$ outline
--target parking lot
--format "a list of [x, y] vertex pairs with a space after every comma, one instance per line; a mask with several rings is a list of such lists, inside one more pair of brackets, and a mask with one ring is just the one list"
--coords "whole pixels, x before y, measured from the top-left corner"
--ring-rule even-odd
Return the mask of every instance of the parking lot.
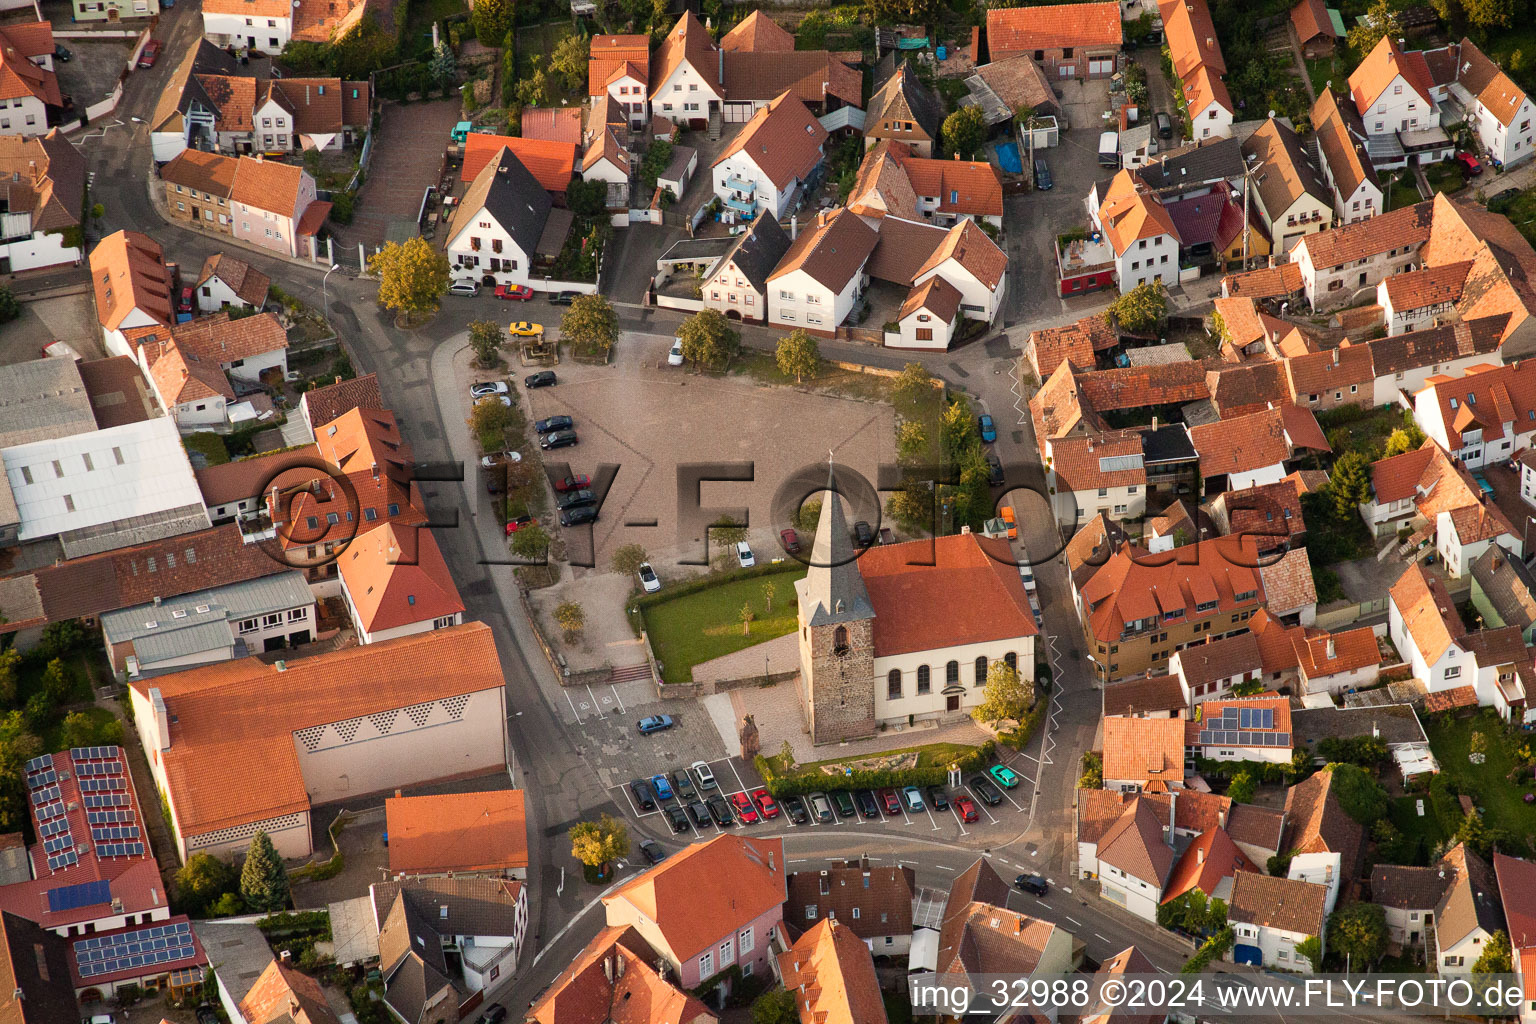
[[71, 58], [68, 62], [55, 61], [55, 69], [61, 94], [73, 100], [76, 110], [80, 111], [110, 96], [126, 68], [128, 59], [132, 53], [132, 39], [90, 39], [68, 38], [59, 40], [60, 44], [69, 50]]

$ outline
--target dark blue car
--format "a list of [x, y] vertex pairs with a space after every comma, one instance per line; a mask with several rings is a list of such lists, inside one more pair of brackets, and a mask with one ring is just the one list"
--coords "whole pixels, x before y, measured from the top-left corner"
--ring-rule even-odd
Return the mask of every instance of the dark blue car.
[[644, 718], [637, 723], [638, 730], [643, 734], [649, 734], [665, 730], [672, 727], [675, 723], [670, 715], [658, 715]]
[[997, 439], [997, 432], [992, 417], [987, 414], [983, 414], [978, 417], [978, 423], [981, 439], [985, 443], [994, 443]]

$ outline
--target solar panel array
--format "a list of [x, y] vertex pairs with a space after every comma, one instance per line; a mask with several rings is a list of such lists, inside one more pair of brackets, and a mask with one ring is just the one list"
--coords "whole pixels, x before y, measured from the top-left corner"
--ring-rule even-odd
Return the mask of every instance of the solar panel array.
[[92, 840], [99, 842], [116, 841], [138, 839], [140, 834], [139, 826], [115, 826], [95, 827], [91, 829]]
[[122, 791], [126, 788], [125, 780], [120, 777], [85, 777], [77, 780], [82, 793]]
[[96, 853], [98, 857], [123, 857], [144, 855], [146, 845], [142, 842], [126, 842], [124, 843], [101, 843], [96, 846]]
[[61, 800], [61, 789], [57, 783], [52, 783], [33, 790], [31, 799], [34, 806], [39, 806], [51, 802], [55, 802]]
[[1290, 747], [1291, 741], [1289, 732], [1264, 732], [1255, 730], [1274, 730], [1274, 708], [1228, 707], [1223, 708], [1222, 714], [1206, 717], [1197, 741], [1200, 745], [1228, 745], [1266, 747]]
[[50, 913], [77, 909], [84, 907], [111, 902], [110, 883], [104, 879], [92, 881], [48, 890], [47, 894]]
[[69, 824], [67, 818], [57, 817], [42, 824], [39, 828], [39, 837], [47, 839], [69, 831]]
[[121, 762], [87, 762], [77, 765], [77, 774], [83, 777], [96, 776], [114, 776], [123, 774], [123, 766]]
[[143, 967], [153, 967], [191, 958], [197, 955], [190, 924], [184, 921], [138, 929], [113, 935], [80, 939], [73, 944], [80, 977], [86, 979]]
[[88, 810], [87, 815], [88, 823], [92, 826], [132, 823], [135, 819], [134, 812], [130, 810]]
[[63, 869], [78, 864], [78, 857], [73, 848], [48, 857], [48, 866], [51, 871]]
[[107, 793], [101, 794], [93, 793], [84, 795], [82, 799], [85, 807], [89, 809], [99, 808], [126, 807], [130, 806], [130, 800], [126, 793]]
[[110, 760], [121, 761], [122, 754], [120, 746], [100, 746], [71, 748], [70, 753], [71, 759], [78, 764], [83, 761], [98, 760]]

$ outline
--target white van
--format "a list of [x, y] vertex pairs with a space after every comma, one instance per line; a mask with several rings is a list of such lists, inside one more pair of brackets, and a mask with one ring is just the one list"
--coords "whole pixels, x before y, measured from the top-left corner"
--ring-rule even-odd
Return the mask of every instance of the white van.
[[1100, 134], [1098, 146], [1098, 163], [1104, 167], [1118, 169], [1120, 165], [1119, 140], [1117, 132], [1107, 131]]

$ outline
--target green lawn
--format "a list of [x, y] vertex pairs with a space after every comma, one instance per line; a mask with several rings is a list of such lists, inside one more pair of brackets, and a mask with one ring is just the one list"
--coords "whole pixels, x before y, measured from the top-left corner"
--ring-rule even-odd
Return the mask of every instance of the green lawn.
[[[1536, 833], [1536, 804], [1525, 804], [1522, 796], [1533, 789], [1530, 768], [1525, 769], [1523, 781], [1512, 782], [1509, 777], [1520, 762], [1517, 752], [1528, 740], [1502, 723], [1490, 709], [1467, 719], [1451, 719], [1438, 715], [1426, 718], [1425, 726], [1432, 749], [1441, 766], [1441, 776], [1452, 790], [1471, 795], [1482, 811], [1486, 824], [1493, 828], [1504, 830], [1523, 841]], [[1482, 732], [1487, 742], [1484, 764], [1473, 764], [1468, 759], [1474, 732]]]
[[[1397, 798], [1390, 803], [1389, 817], [1398, 834], [1394, 840], [1380, 844], [1376, 852], [1377, 863], [1425, 866], [1429, 864], [1434, 851], [1457, 830], [1461, 816], [1459, 804], [1448, 792], [1443, 782], [1438, 782], [1429, 793], [1413, 794]], [[1424, 801], [1425, 812], [1421, 817], [1418, 813], [1418, 800]]]
[[[691, 682], [691, 669], [695, 665], [792, 632], [797, 626], [796, 602], [793, 584], [807, 573], [803, 566], [770, 576], [724, 581], [719, 585], [644, 609], [644, 619], [655, 656], [663, 665], [664, 682], [671, 683]], [[750, 625], [750, 634], [743, 634], [740, 610], [749, 603], [755, 616]], [[771, 613], [765, 606], [763, 586], [771, 580], [774, 590]]]
[[1384, 199], [1386, 210], [1395, 210], [1416, 204], [1422, 200], [1411, 174], [1405, 171], [1389, 177], [1382, 183], [1387, 186], [1387, 194]]
[[1522, 193], [1505, 207], [1503, 211], [1505, 215], [1522, 233], [1529, 240], [1536, 239], [1536, 190], [1529, 190]]
[[[544, 58], [544, 66], [547, 72], [549, 59], [560, 42], [568, 36], [578, 34], [579, 30], [568, 21], [536, 25], [520, 26], [515, 29], [515, 40], [517, 52], [517, 65], [519, 76], [531, 74], [530, 58], [536, 55]], [[550, 74], [548, 78], [549, 94], [558, 100], [561, 94], [562, 82], [561, 75]]]
[[1314, 91], [1320, 95], [1330, 81], [1334, 89], [1340, 91], [1347, 91], [1347, 78], [1350, 72], [1349, 63], [1346, 59], [1349, 53], [1346, 48], [1344, 56], [1334, 56], [1305, 60], [1307, 72]]
[[1437, 192], [1454, 193], [1465, 187], [1465, 178], [1459, 165], [1452, 162], [1440, 162], [1429, 165], [1425, 170], [1426, 177], [1433, 191]]

